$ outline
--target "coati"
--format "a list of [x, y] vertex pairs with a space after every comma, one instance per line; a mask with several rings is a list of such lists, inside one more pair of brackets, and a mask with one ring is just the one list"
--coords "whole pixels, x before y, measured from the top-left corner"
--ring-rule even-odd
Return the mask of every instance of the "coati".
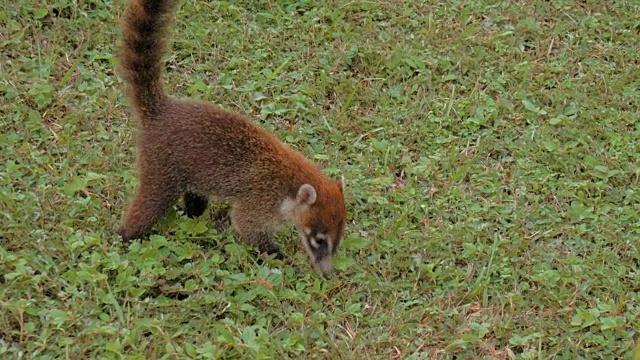
[[314, 267], [326, 276], [332, 269], [332, 260], [340, 243], [346, 218], [343, 188], [343, 182], [329, 178], [315, 165], [272, 135], [243, 116], [203, 102], [176, 99], [168, 95], [163, 88], [162, 78], [164, 43], [169, 22], [169, 14], [176, 7], [175, 0], [132, 0], [123, 20], [123, 39], [119, 57], [132, 106], [140, 124], [137, 154], [140, 180], [136, 195], [126, 210], [118, 233], [125, 241], [141, 237], [183, 196], [186, 214], [192, 218], [204, 213], [210, 195], [231, 202], [230, 216], [233, 227], [241, 239], [257, 246], [261, 252], [275, 253], [279, 249], [272, 241], [274, 231], [283, 226], [294, 225]]

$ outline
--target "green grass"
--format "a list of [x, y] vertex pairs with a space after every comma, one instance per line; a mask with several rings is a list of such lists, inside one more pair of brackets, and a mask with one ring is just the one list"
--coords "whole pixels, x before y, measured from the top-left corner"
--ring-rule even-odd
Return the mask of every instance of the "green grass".
[[248, 115], [321, 164], [329, 174], [346, 176], [349, 221], [334, 276], [325, 281], [311, 270], [293, 230], [281, 233], [286, 261], [260, 261], [228, 231], [218, 232], [206, 217], [193, 221], [174, 212], [145, 240], [123, 245], [114, 232], [138, 181], [133, 165], [135, 120], [130, 117], [114, 54], [124, 1], [5, 1], [0, 9], [0, 97], [0, 357], [12, 359], [157, 358], [480, 359], [607, 359], [632, 357], [640, 331], [640, 4], [636, 1], [340, 1], [280, 0], [276, 1], [188, 2], [180, 6], [172, 32], [165, 80], [175, 96], [202, 98]]

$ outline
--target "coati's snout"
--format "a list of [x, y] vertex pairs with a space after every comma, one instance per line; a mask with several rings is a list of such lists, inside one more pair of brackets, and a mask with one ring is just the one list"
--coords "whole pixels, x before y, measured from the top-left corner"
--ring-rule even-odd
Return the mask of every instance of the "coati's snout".
[[339, 246], [345, 224], [346, 212], [343, 201], [335, 201], [336, 198], [343, 199], [342, 188], [342, 183], [338, 181], [319, 189], [320, 195], [312, 185], [305, 184], [300, 187], [296, 198], [298, 210], [299, 208], [296, 227], [300, 233], [300, 237], [311, 263], [314, 268], [325, 276], [331, 273], [333, 266], [333, 258]]
[[311, 263], [314, 268], [325, 276], [331, 272], [333, 268], [333, 256], [334, 252], [333, 247], [334, 241], [326, 234], [309, 227], [303, 227], [300, 234], [303, 244], [308, 254]]

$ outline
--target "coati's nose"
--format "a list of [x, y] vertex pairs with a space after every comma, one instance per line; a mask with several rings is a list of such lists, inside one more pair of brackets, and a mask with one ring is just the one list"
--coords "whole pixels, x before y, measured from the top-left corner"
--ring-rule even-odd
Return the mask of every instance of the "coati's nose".
[[317, 264], [317, 266], [322, 275], [326, 277], [330, 274], [333, 268], [332, 256], [328, 256], [320, 260]]

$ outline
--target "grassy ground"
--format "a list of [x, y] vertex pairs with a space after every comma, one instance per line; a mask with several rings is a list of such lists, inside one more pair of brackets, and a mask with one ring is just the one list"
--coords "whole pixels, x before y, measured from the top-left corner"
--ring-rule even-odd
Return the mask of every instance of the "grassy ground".
[[326, 281], [311, 271], [292, 230], [280, 234], [287, 260], [259, 263], [251, 249], [237, 244], [230, 232], [218, 232], [206, 217], [192, 221], [175, 212], [148, 239], [122, 245], [114, 232], [138, 177], [132, 167], [134, 119], [130, 119], [114, 57], [124, 1], [5, 1], [0, 11], [1, 74], [0, 225], [0, 358], [234, 358], [429, 359], [434, 358], [559, 359], [631, 357], [640, 327], [640, 106], [639, 3], [635, 1], [321, 1], [186, 2], [179, 10], [173, 30], [166, 80], [173, 94], [205, 99], [245, 113], [324, 166], [330, 174], [345, 173], [350, 221], [334, 277]]

